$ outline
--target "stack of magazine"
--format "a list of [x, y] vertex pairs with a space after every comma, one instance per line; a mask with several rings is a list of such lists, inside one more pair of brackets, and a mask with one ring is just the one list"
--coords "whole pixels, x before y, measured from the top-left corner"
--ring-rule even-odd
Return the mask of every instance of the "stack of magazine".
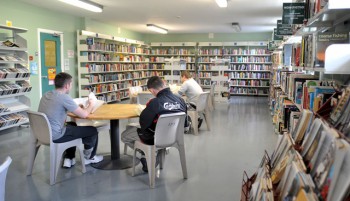
[[0, 96], [15, 94], [20, 93], [27, 92], [31, 91], [31, 87], [32, 88], [28, 82], [24, 81], [19, 81], [15, 83], [8, 82], [0, 84]]
[[28, 121], [28, 120], [27, 116], [23, 113], [14, 113], [12, 114], [11, 114], [0, 116], [0, 128], [5, 127], [6, 127], [19, 123]]
[[0, 68], [0, 79], [13, 78], [26, 78], [30, 76], [30, 74], [27, 68], [23, 67], [18, 67], [16, 68]]

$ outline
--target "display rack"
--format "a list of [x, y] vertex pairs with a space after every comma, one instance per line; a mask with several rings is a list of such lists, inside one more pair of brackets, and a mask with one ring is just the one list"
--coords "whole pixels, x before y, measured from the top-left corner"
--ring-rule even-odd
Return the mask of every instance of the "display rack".
[[111, 36], [82, 30], [83, 31], [77, 31], [78, 63], [79, 91], [79, 97], [86, 97], [91, 92], [95, 93], [96, 97], [107, 102], [117, 102], [129, 98], [129, 87], [136, 86], [145, 87], [148, 78], [154, 74], [154, 73], [149, 70], [149, 49], [143, 42], [129, 39]]
[[30, 75], [28, 68], [28, 64], [27, 41], [20, 34], [28, 31], [27, 29], [15, 27], [11, 27], [0, 25], [0, 131], [13, 127], [28, 123], [28, 119], [25, 113], [30, 107], [30, 100], [26, 95], [31, 91], [31, 87], [29, 83]]

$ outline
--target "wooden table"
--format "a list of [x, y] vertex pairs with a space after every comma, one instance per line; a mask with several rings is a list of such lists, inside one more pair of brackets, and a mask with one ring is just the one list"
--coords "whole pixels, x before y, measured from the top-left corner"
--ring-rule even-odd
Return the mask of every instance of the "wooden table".
[[[120, 155], [120, 148], [119, 143], [120, 145], [119, 134], [119, 119], [123, 119], [134, 118], [140, 116], [137, 114], [138, 104], [105, 104], [98, 108], [94, 113], [89, 115], [86, 119], [95, 120], [110, 120], [110, 129], [111, 151], [111, 156], [104, 156], [104, 160], [99, 163], [94, 164], [90, 165], [98, 169], [111, 170], [117, 170], [124, 169], [132, 167], [133, 160], [132, 156], [124, 155]], [[69, 116], [73, 118], [80, 118], [72, 113], [68, 113]]]

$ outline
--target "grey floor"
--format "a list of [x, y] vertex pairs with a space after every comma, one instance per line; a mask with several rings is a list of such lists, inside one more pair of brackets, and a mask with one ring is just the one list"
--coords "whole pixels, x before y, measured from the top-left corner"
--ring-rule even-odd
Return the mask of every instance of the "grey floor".
[[[166, 201], [164, 200], [184, 201], [188, 200], [209, 201], [219, 200], [224, 201], [235, 201], [240, 199], [240, 188], [242, 180], [242, 174], [245, 169], [250, 175], [256, 170], [265, 150], [271, 153], [275, 145], [277, 137], [273, 132], [271, 117], [269, 113], [266, 97], [231, 97], [230, 104], [224, 103], [216, 104], [216, 108], [213, 112], [212, 128], [210, 132], [206, 130], [206, 125], [203, 123], [199, 136], [189, 135], [185, 136], [187, 163], [189, 179], [183, 181], [178, 151], [172, 148], [166, 158], [164, 170], [157, 170], [157, 175], [155, 189], [148, 189], [148, 175], [142, 172], [140, 164], [136, 169], [137, 173], [136, 177], [131, 177], [131, 169], [108, 171], [98, 170], [88, 166], [85, 175], [80, 172], [79, 164], [70, 169], [60, 169], [58, 175], [58, 183], [53, 186], [49, 186], [49, 148], [40, 148], [34, 167], [32, 176], [26, 176], [25, 172], [27, 161], [27, 144], [29, 137], [29, 128], [17, 128], [0, 132], [0, 161], [4, 160], [7, 155], [14, 158], [8, 173], [5, 201], [18, 201], [22, 200], [33, 201], [63, 200], [67, 201], [74, 200], [97, 200], [101, 201], [118, 200], [138, 201], [155, 200]], [[98, 153], [103, 154], [108, 154], [110, 149], [109, 135], [101, 132]], [[126, 121], [121, 121], [121, 127], [125, 128]]]

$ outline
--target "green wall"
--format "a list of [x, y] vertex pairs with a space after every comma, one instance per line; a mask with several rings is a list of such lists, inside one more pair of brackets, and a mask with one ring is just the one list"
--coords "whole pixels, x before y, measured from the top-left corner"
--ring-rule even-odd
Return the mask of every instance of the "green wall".
[[148, 43], [153, 42], [221, 42], [244, 41], [266, 41], [271, 40], [272, 34], [272, 32], [265, 32], [261, 33], [215, 33], [213, 34], [213, 38], [209, 38], [209, 33], [197, 34], [146, 34], [144, 38], [144, 41]]
[[[1, 0], [0, 15], [0, 24], [5, 24], [7, 19], [13, 22], [13, 26], [18, 27], [25, 28], [29, 30], [27, 33], [20, 34], [28, 40], [28, 55], [34, 57], [33, 63], [39, 61], [37, 54], [38, 50], [38, 28], [57, 31], [64, 33], [64, 53], [63, 55], [66, 60], [68, 50], [74, 50], [76, 55], [76, 30], [84, 30], [121, 37], [143, 41], [147, 43], [154, 42], [215, 42], [238, 41], [265, 41], [271, 39], [271, 32], [263, 33], [238, 33], [226, 34], [214, 33], [214, 38], [209, 39], [208, 34], [169, 34], [165, 35], [159, 34], [143, 34], [127, 30], [117, 26], [108, 24], [87, 18], [80, 17], [71, 15], [61, 12], [49, 10], [21, 2], [18, 0]], [[29, 96], [32, 104], [32, 110], [37, 110], [40, 98], [39, 77], [38, 75], [32, 75], [30, 81], [33, 88]], [[74, 58], [69, 58], [70, 69], [66, 71], [71, 74], [75, 80], [71, 94], [72, 97], [77, 97], [78, 92], [77, 65], [77, 59], [76, 56]]]

